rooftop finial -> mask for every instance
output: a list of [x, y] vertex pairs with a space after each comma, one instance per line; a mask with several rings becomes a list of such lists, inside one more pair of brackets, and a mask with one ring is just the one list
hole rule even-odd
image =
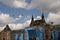
[[32, 16], [32, 20], [34, 20], [33, 14]]

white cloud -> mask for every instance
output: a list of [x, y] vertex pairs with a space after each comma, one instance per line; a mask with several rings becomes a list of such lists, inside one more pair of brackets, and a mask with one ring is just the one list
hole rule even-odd
[[30, 4], [27, 3], [26, 0], [0, 0], [0, 2], [1, 2], [12, 7], [17, 8], [23, 8], [30, 9], [37, 8], [43, 11], [54, 12], [59, 12], [60, 10], [60, 0], [32, 0]]
[[23, 17], [18, 18], [14, 18], [12, 17], [8, 14], [1, 13], [0, 16], [0, 27], [2, 27], [10, 23], [15, 22], [18, 20], [19, 20]]
[[[11, 29], [12, 30], [16, 30], [23, 29], [27, 27], [29, 27], [31, 20], [30, 18], [29, 20], [30, 16], [29, 15], [29, 19], [27, 16], [28, 19], [23, 23], [13, 24], [9, 24]], [[38, 20], [41, 19], [41, 16], [36, 16], [38, 17], [34, 18], [34, 20]]]
[[0, 27], [0, 33], [4, 28], [6, 27]]
[[[24, 23], [12, 24], [10, 22], [9, 26], [11, 29], [12, 30], [16, 30], [23, 29], [27, 27], [29, 27], [31, 21], [32, 20], [27, 17], [28, 18]], [[38, 20], [41, 19], [41, 16], [36, 16], [38, 17], [34, 18], [34, 20]], [[0, 28], [1, 32], [5, 27], [0, 27], [1, 29]], [[30, 16], [29, 15], [29, 17], [30, 17]]]
[[41, 16], [37, 16], [34, 20], [40, 20], [41, 18]]
[[[59, 22], [60, 18], [60, 14], [59, 16], [60, 12], [60, 0], [32, 0], [31, 4], [29, 5], [27, 9], [30, 9], [37, 8], [43, 11], [44, 12], [48, 12], [49, 14], [46, 22], [52, 22], [53, 21], [55, 25], [56, 24], [60, 24], [60, 20]], [[54, 20], [52, 20], [52, 19], [53, 19]]]
[[16, 18], [14, 19], [19, 20], [24, 16], [20, 15]]
[[[5, 27], [6, 25], [17, 21], [21, 19], [23, 17], [20, 15], [19, 14], [18, 18], [14, 18], [9, 15], [10, 14], [5, 14], [0, 12], [1, 13], [0, 16], [0, 31], [2, 31]], [[16, 26], [20, 26], [18, 25], [20, 24], [16, 25]], [[12, 23], [12, 25], [13, 25], [13, 24]]]
[[24, 23], [14, 24], [9, 24], [9, 25], [11, 29], [11, 30], [15, 30], [24, 29], [24, 28], [29, 26], [30, 22], [30, 20], [25, 21]]
[[[29, 20], [30, 16], [26, 18], [29, 18], [27, 20], [26, 19], [24, 23], [20, 23], [16, 24], [10, 23], [12, 22], [16, 22], [14, 21], [18, 20], [23, 16], [19, 15], [18, 17], [21, 17], [19, 18], [15, 18], [11, 17], [7, 14], [0, 14], [0, 27], [1, 32], [4, 28], [5, 27], [1, 27], [2, 26], [4, 26], [9, 23], [9, 25], [11, 29], [11, 30], [15, 30], [24, 29], [25, 27], [29, 27], [29, 25], [31, 21], [31, 20], [30, 18]], [[47, 23], [54, 22], [54, 24], [60, 24], [60, 12], [56, 13], [49, 13], [48, 18], [46, 20]], [[37, 17], [33, 19], [35, 20], [40, 20], [41, 18], [41, 16], [37, 16]]]
[[60, 0], [32, 0], [31, 4], [28, 6], [28, 9], [38, 8], [44, 11], [56, 12], [60, 11]]
[[[56, 13], [49, 13], [47, 20], [45, 17], [47, 23], [54, 22], [54, 24], [60, 24], [59, 20], [60, 22], [60, 12]], [[29, 19], [25, 20], [25, 22], [24, 23], [12, 24], [10, 23], [9, 25], [11, 29], [11, 30], [15, 30], [24, 29], [25, 27], [29, 27], [29, 25], [31, 21], [31, 19], [27, 20]], [[34, 18], [34, 20], [38, 20], [41, 19], [41, 16], [36, 16], [38, 17]], [[1, 30], [3, 29], [2, 27]]]
[[60, 0], [32, 0], [30, 4], [27, 3], [26, 0], [0, 0], [0, 2], [1, 2], [12, 7], [17, 8], [23, 8], [30, 9], [37, 8], [43, 11], [54, 12], [59, 12], [60, 10]]
[[30, 20], [31, 18], [30, 14], [29, 16], [25, 16], [24, 20], [27, 21], [25, 20]]
[[17, 17], [22, 18], [23, 15], [20, 15]]
[[27, 4], [25, 1], [26, 0], [0, 0], [0, 2], [1, 2], [12, 7], [17, 8], [26, 8]]
[[[24, 28], [29, 27], [31, 20], [30, 16], [29, 17], [27, 16], [28, 19], [27, 20], [26, 19], [24, 23], [18, 23], [18, 24], [9, 23], [9, 26], [11, 30], [20, 30], [20, 29], [24, 29]], [[4, 24], [4, 27], [0, 27], [0, 31], [2, 31], [5, 27], [6, 24]], [[34, 20], [41, 19], [41, 17], [40, 16], [38, 16], [36, 18], [34, 18]], [[7, 17], [4, 17], [7, 18], [8, 20], [6, 20], [7, 21], [9, 20], [8, 18], [10, 18], [10, 16], [9, 17], [7, 16]], [[5, 14], [6, 16], [7, 14]], [[16, 20], [13, 18], [13, 19]], [[3, 18], [4, 19], [4, 18]], [[30, 18], [30, 19], [29, 18]], [[11, 21], [11, 20], [10, 20]], [[6, 23], [7, 23], [7, 22]], [[2, 23], [3, 24], [3, 23]]]
[[48, 23], [54, 22], [54, 25], [60, 24], [60, 12], [56, 13], [49, 13], [48, 17], [46, 21]]

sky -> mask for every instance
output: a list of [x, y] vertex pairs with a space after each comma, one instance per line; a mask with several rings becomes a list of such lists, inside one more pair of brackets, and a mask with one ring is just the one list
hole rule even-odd
[[11, 30], [15, 30], [22, 29], [29, 26], [31, 19], [32, 15], [33, 15], [35, 19], [41, 19], [41, 15], [43, 12], [45, 17], [46, 23], [47, 23], [51, 24], [49, 23], [54, 22], [55, 26], [56, 24], [60, 24], [60, 0], [0, 0], [0, 30], [3, 30], [7, 24], [10, 26]]

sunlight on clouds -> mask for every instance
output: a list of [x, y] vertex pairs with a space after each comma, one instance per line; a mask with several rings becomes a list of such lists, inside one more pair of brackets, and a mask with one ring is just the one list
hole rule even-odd
[[[13, 24], [9, 24], [11, 29], [12, 30], [16, 30], [23, 29], [27, 27], [29, 27], [31, 20], [30, 18], [29, 20], [27, 20], [23, 23]], [[40, 15], [39, 17], [38, 15], [35, 19], [34, 17], [34, 20], [41, 19]]]
[[24, 29], [24, 28], [29, 26], [30, 22], [30, 20], [25, 21], [24, 23], [14, 24], [9, 24], [9, 25], [12, 31], [13, 30], [17, 30]]
[[10, 23], [15, 22], [21, 19], [22, 17], [21, 16], [18, 18], [14, 18], [12, 17], [8, 14], [1, 13], [0, 16], [0, 27], [2, 27]]
[[31, 0], [31, 3], [28, 4], [26, 1], [27, 0], [1, 0], [0, 2], [1, 2], [14, 8], [24, 8], [29, 10], [32, 9], [37, 8], [43, 11], [51, 12], [55, 12], [55, 13], [59, 11], [60, 11], [60, 0]]
[[1, 0], [0, 2], [2, 2], [2, 3], [11, 7], [18, 8], [26, 8], [27, 4], [25, 1], [26, 0]]
[[[20, 23], [16, 24], [10, 23], [9, 26], [11, 29], [12, 30], [18, 30], [23, 29], [27, 27], [29, 27], [31, 20], [30, 18], [30, 20], [26, 20], [24, 23]], [[54, 13], [49, 13], [49, 15], [46, 21], [47, 23], [54, 22], [54, 24], [56, 24], [60, 23], [59, 20], [60, 22], [60, 16], [58, 12], [58, 14]], [[41, 18], [41, 16], [37, 16], [37, 17], [33, 19], [35, 20], [40, 20]], [[45, 19], [46, 19], [46, 18], [45, 17]], [[53, 20], [52, 21], [52, 19], [53, 19]]]
[[38, 8], [39, 9], [43, 11], [52, 12], [56, 12], [60, 11], [60, 0], [32, 0], [30, 6], [29, 4], [28, 9]]
[[49, 13], [48, 17], [46, 21], [48, 22], [46, 23], [54, 22], [54, 25], [59, 24], [60, 24], [60, 14], [58, 13]]
[[21, 18], [24, 16], [22, 15], [17, 16], [20, 18]]
[[[27, 19], [27, 20], [26, 19], [24, 23], [18, 23], [18, 24], [9, 23], [9, 26], [11, 30], [20, 30], [20, 29], [23, 29], [27, 27], [29, 27], [31, 21], [31, 18], [29, 20]], [[38, 16], [36, 18], [34, 18], [34, 20], [41, 19], [41, 16]], [[3, 27], [2, 26], [0, 31], [1, 31], [6, 27], [4, 27], [6, 24]], [[28, 17], [27, 17], [28, 18]]]
[[0, 33], [4, 28], [6, 27], [0, 27]]
[[13, 2], [13, 6], [16, 8], [21, 8], [19, 7], [24, 8], [25, 8], [27, 4], [28, 3], [26, 3], [23, 1], [24, 2], [18, 1], [17, 0]]

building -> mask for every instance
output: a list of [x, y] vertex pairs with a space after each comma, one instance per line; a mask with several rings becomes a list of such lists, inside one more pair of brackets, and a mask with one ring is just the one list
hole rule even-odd
[[[37, 32], [37, 34], [34, 35], [37, 35], [36, 37], [34, 37], [35, 40], [52, 40], [52, 32], [54, 30], [54, 26], [53, 25], [46, 24], [45, 19], [44, 19], [44, 14], [43, 13], [41, 17], [42, 19], [39, 20], [34, 20], [34, 17], [32, 16], [30, 27], [32, 27], [35, 28], [36, 31]], [[44, 33], [42, 34], [43, 38], [42, 39], [37, 36], [41, 34], [38, 34], [38, 30], [39, 32], [42, 31]], [[39, 29], [42, 28], [42, 30]], [[33, 40], [32, 38], [29, 38]], [[38, 34], [38, 35], [37, 34]]]
[[7, 24], [5, 28], [4, 29], [4, 31], [3, 29], [0, 33], [0, 40], [60, 40], [60, 35], [59, 37], [60, 33], [60, 25], [52, 25], [53, 23], [52, 21], [51, 24], [48, 24], [45, 22], [44, 15], [43, 13], [41, 17], [43, 19], [38, 20], [34, 20], [34, 17], [32, 16], [31, 22], [29, 27], [25, 28], [26, 29], [16, 30], [11, 30]]
[[[22, 36], [23, 38], [22, 39], [24, 40], [24, 32], [26, 32], [22, 29], [23, 30], [11, 30], [7, 24], [6, 27], [5, 26], [4, 31], [3, 29], [0, 33], [0, 40], [19, 40], [19, 37]], [[18, 37], [18, 38], [17, 39], [17, 37]]]

